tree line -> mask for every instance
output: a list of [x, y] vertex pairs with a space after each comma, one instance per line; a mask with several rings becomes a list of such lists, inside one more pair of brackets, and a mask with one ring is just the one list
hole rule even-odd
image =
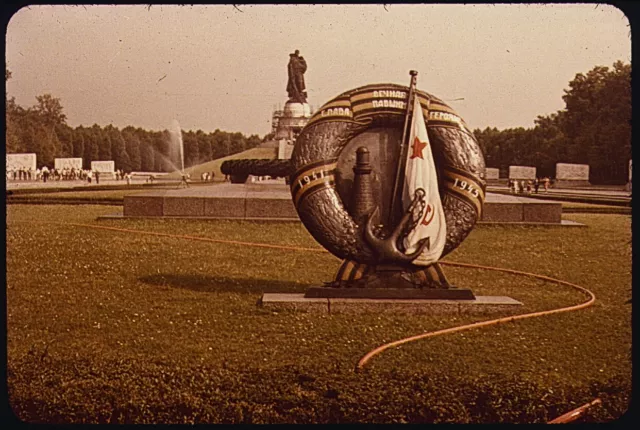
[[[146, 130], [139, 127], [127, 126], [120, 130], [112, 125], [102, 126], [95, 124], [89, 127], [81, 126], [71, 127], [67, 124], [61, 101], [47, 93], [37, 97], [35, 106], [25, 108], [17, 104], [14, 97], [6, 100], [6, 153], [36, 153], [39, 167], [45, 165], [53, 167], [55, 158], [77, 157], [83, 159], [83, 168], [89, 169], [92, 161], [105, 160], [113, 160], [116, 168], [126, 172], [137, 171], [169, 172], [178, 169], [180, 165], [179, 143], [173, 142], [169, 130], [155, 131]], [[184, 166], [188, 167], [258, 146], [263, 140], [257, 135], [246, 136], [239, 132], [227, 132], [216, 129], [214, 132], [206, 133], [201, 130], [193, 131], [181, 131], [184, 151]], [[11, 77], [11, 72], [6, 68], [6, 81]]]
[[[628, 163], [631, 156], [631, 65], [616, 61], [612, 69], [598, 65], [585, 74], [579, 72], [564, 91], [565, 108], [549, 115], [536, 117], [533, 128], [511, 128], [500, 130], [496, 128], [476, 129], [474, 133], [485, 155], [487, 167], [499, 167], [502, 176], [506, 176], [509, 165], [522, 165], [535, 166], [539, 176], [555, 177], [555, 165], [560, 162], [590, 165], [590, 181], [595, 184], [624, 184], [628, 178]], [[114, 160], [116, 169], [127, 171], [173, 171], [179, 164], [178, 146], [172, 143], [169, 130], [151, 131], [129, 125], [121, 130], [111, 125], [72, 128], [66, 124], [66, 117], [59, 99], [47, 94], [36, 97], [37, 105], [27, 108], [17, 105], [14, 98], [6, 99], [6, 153], [32, 152], [37, 154], [39, 165], [53, 165], [53, 159], [60, 157], [81, 157], [85, 168], [89, 168], [92, 160]], [[256, 134], [246, 137], [241, 133], [231, 133], [218, 130], [209, 134], [200, 130], [182, 132], [185, 168], [197, 164], [255, 147], [271, 135], [261, 139]], [[6, 68], [6, 80], [10, 79], [12, 73]]]
[[565, 108], [547, 116], [538, 116], [532, 128], [512, 128], [500, 130], [496, 128], [477, 129], [473, 131], [484, 152], [487, 166], [500, 168], [502, 176], [507, 176], [508, 165], [519, 165], [536, 166], [538, 176], [555, 177], [555, 163], [567, 163], [588, 164], [590, 168], [590, 182], [596, 184], [625, 184], [628, 179], [628, 165], [631, 155], [631, 65], [616, 61], [612, 69], [598, 65], [585, 74], [579, 72], [564, 91]]

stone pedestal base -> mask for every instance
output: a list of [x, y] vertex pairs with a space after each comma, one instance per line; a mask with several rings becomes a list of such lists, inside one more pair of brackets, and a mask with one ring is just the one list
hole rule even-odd
[[379, 312], [441, 315], [450, 314], [456, 315], [465, 314], [476, 314], [483, 315], [498, 312], [506, 312], [515, 310], [521, 307], [522, 303], [509, 297], [503, 296], [478, 296], [472, 300], [403, 299], [336, 298], [305, 298], [303, 293], [265, 293], [258, 302], [258, 306], [274, 311], [293, 311], [327, 313], [331, 314], [344, 313]]
[[452, 288], [445, 289], [425, 288], [356, 288], [312, 287], [306, 291], [304, 298], [358, 298], [381, 299], [426, 299], [449, 300], [472, 300], [476, 298], [470, 289]]

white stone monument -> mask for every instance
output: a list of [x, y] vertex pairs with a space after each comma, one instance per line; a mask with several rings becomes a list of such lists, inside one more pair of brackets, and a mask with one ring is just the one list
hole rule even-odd
[[54, 166], [56, 170], [71, 169], [82, 170], [83, 158], [54, 158]]
[[556, 163], [555, 187], [561, 187], [589, 186], [589, 165], [584, 164]]
[[485, 170], [485, 178], [487, 181], [492, 180], [498, 180], [499, 178], [499, 170], [498, 168], [494, 168], [486, 167]]
[[37, 159], [35, 153], [16, 153], [14, 154], [6, 154], [6, 167], [7, 171], [13, 170], [17, 170], [21, 168], [28, 170], [29, 169], [36, 170], [36, 163]]
[[509, 179], [523, 180], [534, 180], [536, 177], [536, 167], [528, 166], [509, 166]]
[[91, 170], [95, 173], [99, 173], [101, 179], [115, 179], [115, 163], [112, 159], [108, 161], [91, 161]]

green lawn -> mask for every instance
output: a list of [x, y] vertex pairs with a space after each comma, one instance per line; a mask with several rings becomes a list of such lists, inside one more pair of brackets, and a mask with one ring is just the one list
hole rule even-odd
[[[237, 221], [125, 220], [94, 221], [98, 215], [119, 212], [118, 206], [12, 205], [7, 207], [7, 365], [10, 402], [18, 417], [31, 422], [193, 423], [288, 422], [545, 422], [599, 396], [604, 404], [592, 409], [586, 421], [610, 421], [626, 411], [630, 397], [631, 297], [630, 216], [573, 214], [564, 217], [589, 225], [580, 229], [478, 226], [448, 260], [534, 272], [583, 285], [596, 293], [597, 303], [586, 309], [413, 342], [375, 357], [361, 374], [352, 370], [361, 356], [379, 344], [428, 331], [494, 317], [376, 313], [328, 315], [293, 311], [272, 312], [255, 305], [263, 292], [298, 292], [331, 279], [340, 261], [332, 255], [218, 244], [64, 225], [73, 222], [140, 230], [276, 244], [319, 247], [301, 224], [254, 223]], [[522, 313], [584, 302], [582, 294], [560, 285], [495, 272], [446, 267], [449, 280], [480, 295], [508, 295], [524, 303]]]

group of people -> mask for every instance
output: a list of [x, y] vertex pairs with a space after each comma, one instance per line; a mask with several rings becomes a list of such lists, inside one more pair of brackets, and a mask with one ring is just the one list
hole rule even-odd
[[213, 172], [204, 172], [201, 174], [201, 178], [202, 182], [213, 182], [215, 175], [216, 174], [212, 171]]
[[[51, 168], [50, 170], [46, 165], [41, 168], [34, 169], [21, 167], [19, 168], [8, 168], [6, 174], [7, 181], [41, 181], [46, 183], [49, 180], [61, 181], [62, 180], [79, 180], [86, 181], [91, 184], [95, 177], [95, 183], [99, 185], [100, 176], [100, 172], [90, 170], [71, 168], [66, 167], [61, 169]], [[116, 180], [126, 180], [128, 185], [131, 183], [131, 173], [126, 173], [121, 170], [114, 171]]]
[[525, 180], [509, 179], [508, 187], [513, 194], [521, 194], [526, 193], [531, 195], [532, 189], [534, 193], [538, 193], [541, 185], [546, 193], [551, 186], [551, 180], [547, 176], [542, 178], [535, 178], [535, 180]]
[[90, 170], [86, 170], [73, 168], [56, 169], [56, 168], [49, 169], [46, 165], [41, 168], [34, 169], [21, 167], [16, 169], [10, 168], [6, 171], [7, 180], [34, 181], [40, 181], [47, 182], [47, 180], [84, 180], [90, 174]]

